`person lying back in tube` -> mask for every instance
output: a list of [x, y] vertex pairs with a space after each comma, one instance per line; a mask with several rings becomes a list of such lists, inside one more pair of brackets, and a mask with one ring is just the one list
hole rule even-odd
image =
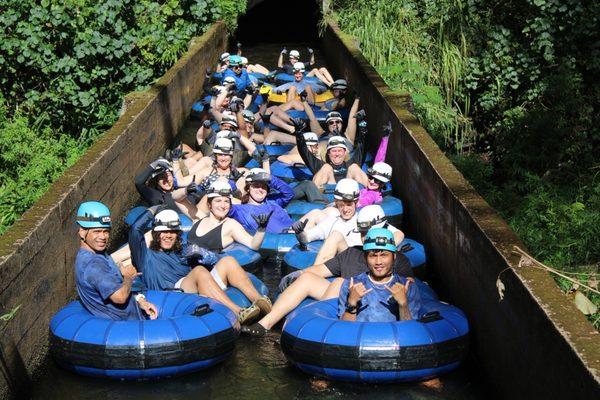
[[273, 93], [278, 94], [287, 93], [286, 97], [288, 102], [295, 99], [297, 94], [304, 93], [308, 102], [314, 105], [315, 99], [315, 93], [321, 93], [325, 91], [325, 87], [313, 83], [306, 80], [304, 75], [305, 67], [303, 63], [298, 62], [294, 64], [292, 72], [294, 77], [294, 81], [285, 83], [274, 88]]
[[337, 183], [334, 193], [334, 203], [337, 213], [333, 215], [327, 215], [323, 218], [317, 220], [311, 217], [317, 213], [311, 211], [294, 223], [292, 228], [296, 234], [299, 243], [305, 244], [317, 240], [324, 240], [335, 231], [339, 231], [344, 237], [350, 236], [349, 240], [352, 242], [360, 243], [360, 239], [356, 229], [356, 219], [357, 204], [359, 193], [359, 186], [357, 182], [351, 179], [342, 179]]
[[[347, 97], [348, 88], [347, 83], [344, 79], [337, 79], [331, 87], [333, 98], [320, 102], [311, 102], [309, 101], [307, 92], [301, 91], [298, 94], [299, 99], [294, 98], [289, 100], [286, 103], [276, 106], [269, 107], [268, 111], [274, 113], [287, 124], [282, 127], [285, 129], [291, 126], [289, 114], [284, 114], [291, 110], [307, 111], [307, 107], [311, 111], [307, 112], [307, 117], [311, 122], [311, 129], [316, 126], [320, 126], [314, 115], [314, 110], [329, 111], [333, 111], [345, 108], [348, 102]], [[352, 106], [356, 105], [356, 109], [349, 115], [354, 115], [358, 110], [358, 103], [355, 101]], [[322, 132], [322, 129], [318, 129]], [[313, 124], [313, 119], [315, 124]]]
[[[356, 246], [350, 247], [323, 263], [314, 265], [303, 270], [295, 271], [283, 277], [279, 286], [280, 295], [272, 307], [272, 311], [256, 323], [242, 328], [242, 332], [254, 336], [263, 336], [276, 324], [308, 297], [318, 300], [325, 300], [339, 297], [340, 289], [345, 280], [370, 270], [363, 254], [362, 246], [368, 230], [362, 230], [361, 235], [361, 243]], [[403, 277], [413, 277], [413, 272], [408, 259], [402, 253], [397, 253], [393, 262], [393, 271]], [[369, 227], [381, 227], [385, 225], [385, 220]], [[336, 277], [331, 283], [327, 278]]]
[[266, 228], [266, 232], [271, 233], [281, 233], [288, 230], [291, 226], [293, 222], [288, 213], [284, 209], [293, 198], [294, 192], [291, 187], [280, 179], [268, 173], [263, 168], [253, 168], [248, 173], [245, 178], [246, 183], [243, 196], [240, 204], [232, 205], [229, 216], [242, 224], [245, 230], [251, 234], [255, 233], [257, 229], [257, 223], [253, 216], [261, 214], [267, 214], [272, 215]]
[[[329, 112], [326, 117], [326, 130], [323, 129], [315, 116], [313, 109], [314, 105], [309, 102], [305, 93], [301, 92], [299, 101], [295, 99], [278, 106], [272, 106], [267, 109], [271, 122], [281, 130], [273, 131], [265, 141], [266, 145], [276, 141], [281, 142], [297, 143], [294, 134], [299, 129], [287, 112], [288, 110], [293, 109], [305, 111], [312, 131], [324, 141], [321, 151], [325, 150], [324, 146], [329, 138], [333, 136], [344, 136], [346, 139], [346, 145], [348, 149], [352, 150], [354, 145], [357, 129], [357, 125], [365, 116], [365, 112], [359, 112], [360, 100], [358, 96], [355, 97], [349, 112], [348, 125], [344, 130], [342, 115], [336, 111]], [[292, 159], [280, 159], [280, 161], [289, 163], [302, 162], [302, 160], [298, 154], [298, 149], [295, 148], [287, 154], [296, 157]]]
[[393, 272], [393, 266], [397, 250], [393, 235], [389, 230], [382, 228], [373, 228], [367, 232], [363, 246], [364, 255], [369, 271], [344, 280], [341, 286], [338, 301], [338, 317], [346, 321], [379, 322], [418, 319], [420, 315], [421, 302], [419, 292], [414, 282]]
[[134, 180], [136, 188], [142, 199], [150, 206], [159, 205], [163, 205], [177, 212], [186, 212], [187, 207], [186, 203], [186, 187], [178, 187], [177, 182], [174, 176], [174, 169], [171, 163], [167, 160], [163, 158], [159, 158], [151, 163], [138, 174]]
[[[328, 87], [330, 87], [334, 82], [332, 77], [328, 70], [324, 67], [319, 68], [315, 68], [315, 58], [313, 49], [309, 47], [307, 50], [310, 56], [309, 62], [301, 62], [309, 72], [305, 76], [312, 77], [316, 77]], [[289, 61], [284, 62], [284, 56], [288, 53], [287, 49], [283, 46], [278, 59], [278, 67], [286, 73], [292, 76], [294, 65], [300, 61], [300, 54], [298, 50], [291, 50], [289, 53]]]
[[272, 213], [252, 215], [256, 225], [256, 231], [254, 235], [250, 235], [239, 222], [234, 219], [229, 217], [232, 205], [232, 192], [231, 187], [227, 181], [220, 179], [211, 184], [206, 194], [206, 200], [208, 211], [208, 215], [202, 215], [199, 211], [198, 219], [191, 228], [188, 234], [188, 243], [213, 251], [220, 252], [229, 245], [235, 242], [239, 243], [254, 250], [258, 250], [264, 240], [265, 232], [270, 220]]
[[78, 226], [77, 234], [80, 241], [80, 248], [75, 259], [75, 279], [78, 296], [84, 308], [97, 317], [115, 320], [141, 320], [147, 317], [154, 320], [159, 316], [155, 305], [147, 301], [143, 295], [133, 295], [131, 290], [134, 279], [140, 275], [132, 265], [123, 265], [117, 266], [110, 256], [106, 253], [111, 230], [111, 220], [109, 208], [100, 202], [90, 201], [81, 204], [78, 209], [76, 219]]
[[356, 239], [363, 236], [367, 230], [374, 226], [386, 228], [393, 233], [395, 243], [397, 246], [401, 244], [405, 237], [404, 233], [400, 230], [387, 222], [387, 219], [383, 210], [380, 205], [369, 205], [362, 208], [357, 214], [355, 230], [350, 234], [345, 235], [338, 230], [332, 231], [325, 239], [315, 259], [315, 264], [321, 264], [350, 247], [359, 245], [363, 242]]
[[238, 92], [242, 91], [252, 84], [247, 71], [242, 67], [242, 60], [240, 56], [236, 55], [231, 55], [229, 58], [229, 65], [227, 69], [223, 72], [223, 80], [228, 77], [233, 77], [236, 82], [236, 88]]
[[233, 131], [220, 131], [214, 145], [211, 156], [203, 157], [198, 163], [188, 170], [187, 178], [182, 175], [177, 178], [185, 182], [189, 181], [189, 185], [194, 183], [198, 185], [198, 191], [204, 191], [209, 187], [211, 183], [221, 178], [224, 178], [230, 181], [232, 188], [242, 191], [244, 186], [244, 181], [243, 176], [248, 170], [245, 168], [237, 168], [233, 161], [235, 148], [232, 138], [238, 138], [242, 144], [250, 146], [255, 152], [256, 147], [250, 144], [248, 139], [239, 135], [239, 132]]
[[[142, 275], [142, 281], [148, 290], [169, 290], [178, 289], [188, 293], [194, 293], [215, 299], [233, 311], [242, 325], [259, 316], [260, 311], [265, 314], [270, 311], [271, 304], [268, 298], [259, 294], [243, 269], [232, 256], [220, 257], [213, 252], [194, 244], [184, 245], [181, 236], [181, 226], [178, 214], [173, 211], [155, 206], [140, 215], [130, 228], [128, 240], [133, 264], [137, 266]], [[237, 287], [252, 303], [251, 307], [241, 308], [231, 301], [224, 291], [228, 286]], [[152, 230], [152, 238], [149, 247], [146, 243], [145, 232], [150, 226]], [[212, 268], [210, 272], [205, 267]]]
[[346, 162], [346, 157], [349, 152], [346, 143], [346, 139], [340, 136], [333, 136], [328, 140], [326, 150], [326, 158], [325, 162], [314, 156], [308, 149], [305, 141], [300, 131], [302, 127], [299, 122], [296, 134], [298, 151], [304, 163], [313, 173], [313, 181], [318, 187], [322, 187], [326, 184], [334, 184], [344, 178], [350, 178], [355, 180], [364, 186], [368, 186], [368, 179], [366, 174], [361, 168], [364, 157], [364, 143], [367, 133], [367, 128], [365, 120], [359, 123], [358, 133], [354, 146], [354, 152], [352, 158]]

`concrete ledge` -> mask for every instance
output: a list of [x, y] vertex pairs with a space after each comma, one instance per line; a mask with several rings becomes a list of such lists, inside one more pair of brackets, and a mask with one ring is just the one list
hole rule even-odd
[[[517, 267], [519, 259], [511, 253], [514, 245], [525, 248], [516, 235], [499, 215], [476, 192], [445, 156], [410, 111], [410, 96], [393, 92], [364, 57], [352, 38], [341, 31], [335, 22], [330, 21], [323, 37], [322, 45], [335, 76], [344, 76], [361, 94], [361, 101], [368, 112], [371, 135], [376, 136], [380, 126], [391, 120], [394, 134], [390, 138], [387, 161], [394, 168], [393, 183], [396, 194], [404, 201], [406, 229], [423, 242], [428, 254], [428, 260], [452, 302], [464, 310], [468, 317], [472, 331], [472, 349], [498, 393], [504, 398], [598, 398], [600, 394], [600, 335], [559, 289], [551, 277], [545, 272], [530, 268], [508, 270], [501, 275], [506, 288], [504, 301], [500, 302], [495, 284], [497, 275], [507, 267]], [[378, 144], [377, 140], [368, 145], [372, 149]]]
[[46, 351], [49, 319], [75, 295], [73, 271], [74, 260], [79, 247], [76, 237], [75, 214], [78, 205], [84, 200], [100, 200], [110, 207], [118, 231], [121, 217], [139, 198], [133, 183], [134, 177], [141, 169], [164, 151], [183, 125], [202, 88], [205, 67], [211, 66], [227, 46], [227, 33], [224, 24], [216, 23], [201, 37], [194, 39], [187, 53], [148, 90], [128, 96], [126, 110], [113, 127], [100, 138], [73, 167], [67, 170], [42, 198], [31, 207], [0, 239], [0, 312], [22, 305], [13, 320], [0, 323], [0, 371], [0, 399], [8, 393], [7, 388], [14, 394], [26, 377]]

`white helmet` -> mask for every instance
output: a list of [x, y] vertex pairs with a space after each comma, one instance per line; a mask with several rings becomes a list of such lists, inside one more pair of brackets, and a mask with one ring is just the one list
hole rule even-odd
[[348, 148], [347, 147], [345, 138], [341, 136], [333, 136], [329, 138], [327, 145], [326, 151], [329, 151], [330, 149], [337, 148], [342, 148], [346, 150], [347, 152]]
[[235, 84], [236, 82], [235, 78], [231, 76], [228, 76], [223, 79], [223, 84]]
[[222, 130], [216, 133], [216, 137], [217, 139], [222, 138], [229, 138], [229, 136], [232, 131], [228, 130]]
[[170, 231], [181, 230], [180, 224], [181, 225], [178, 213], [173, 210], [167, 209], [160, 212], [155, 215], [153, 223], [153, 231], [157, 232], [164, 231]]
[[317, 135], [315, 133], [311, 132], [306, 132], [302, 134], [307, 145], [314, 145], [318, 144], [319, 140]]
[[219, 137], [221, 138], [217, 138], [213, 147], [213, 153], [218, 154], [233, 155], [234, 145], [233, 141], [230, 139], [223, 137]]
[[289, 57], [291, 58], [293, 57], [297, 59], [301, 56], [300, 55], [299, 51], [295, 50], [291, 50], [289, 53]]
[[340, 113], [336, 111], [330, 111], [326, 116], [326, 121], [324, 121], [328, 124], [331, 121], [337, 121], [344, 122]]
[[388, 183], [390, 181], [392, 174], [392, 167], [384, 162], [377, 162], [372, 167], [368, 169], [368, 174], [374, 178], [384, 183]]
[[332, 87], [331, 85], [332, 90], [347, 90], [348, 86], [347, 81], [343, 79], [338, 79], [333, 82]]
[[334, 192], [334, 199], [341, 200], [352, 201], [356, 201], [359, 196], [359, 185], [354, 179], [344, 178], [339, 181], [336, 186]]
[[230, 124], [233, 127], [237, 129], [238, 127], [238, 125], [237, 120], [235, 116], [230, 114], [223, 114], [222, 117], [220, 125], [226, 124]]
[[241, 57], [242, 66], [243, 65], [247, 65], [248, 63], [248, 59], [245, 57]]
[[225, 52], [221, 54], [219, 59], [220, 59], [221, 62], [225, 62], [225, 61], [229, 60], [230, 56], [230, 53], [226, 52]]
[[255, 116], [253, 112], [250, 110], [245, 109], [242, 112], [243, 117], [246, 122], [253, 124], [255, 120]]
[[271, 178], [270, 174], [266, 172], [263, 168], [252, 168], [246, 176], [245, 179], [246, 182], [262, 182], [266, 183], [270, 182]]
[[304, 72], [305, 71], [305, 67], [304, 63], [300, 62], [297, 62], [293, 64], [293, 70], [296, 71], [300, 71]]
[[381, 206], [377, 205], [368, 205], [363, 208], [358, 212], [357, 221], [358, 231], [365, 232], [372, 228], [382, 228], [386, 226], [387, 220], [384, 212]]
[[228, 181], [223, 179], [219, 179], [213, 182], [212, 182], [208, 189], [206, 194], [207, 198], [212, 198], [222, 196], [231, 197], [232, 189]]

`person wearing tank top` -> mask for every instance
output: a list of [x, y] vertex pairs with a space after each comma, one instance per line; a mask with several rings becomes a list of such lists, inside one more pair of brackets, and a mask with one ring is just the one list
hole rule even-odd
[[[220, 258], [215, 254], [205, 248], [190, 244], [183, 244], [181, 237], [181, 226], [178, 214], [168, 208], [159, 211], [158, 207], [152, 207], [141, 214], [131, 227], [128, 239], [132, 254], [132, 262], [142, 274], [141, 279], [148, 290], [166, 290], [179, 289], [187, 293], [195, 293], [217, 300], [234, 312], [241, 324], [248, 322], [262, 311], [268, 313], [270, 301], [258, 293], [248, 276], [235, 258], [228, 256]], [[235, 304], [224, 291], [229, 286], [237, 287], [254, 305], [250, 307], [242, 308]], [[148, 228], [152, 228], [150, 245], [146, 244], [144, 234]], [[213, 266], [210, 273], [205, 267]]]
[[262, 214], [253, 216], [258, 227], [254, 237], [250, 235], [239, 222], [232, 218], [228, 217], [231, 209], [231, 189], [226, 180], [216, 180], [209, 188], [205, 197], [207, 198], [208, 215], [195, 223], [188, 234], [188, 243], [197, 245], [215, 251], [221, 251], [234, 242], [244, 245], [254, 250], [259, 250], [265, 235], [265, 230], [270, 218], [271, 214]]

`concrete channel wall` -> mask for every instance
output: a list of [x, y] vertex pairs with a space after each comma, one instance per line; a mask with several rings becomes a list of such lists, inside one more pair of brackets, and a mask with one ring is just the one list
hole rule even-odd
[[[514, 245], [524, 248], [515, 234], [499, 216], [475, 191], [450, 162], [411, 113], [409, 95], [392, 92], [372, 66], [366, 60], [353, 39], [342, 33], [334, 22], [329, 22], [323, 38], [322, 47], [335, 76], [344, 76], [361, 95], [361, 101], [367, 111], [371, 135], [386, 121], [391, 121], [394, 134], [390, 139], [387, 160], [393, 167], [393, 188], [405, 204], [404, 219], [407, 230], [425, 245], [429, 265], [438, 277], [452, 302], [463, 309], [468, 317], [472, 332], [472, 350], [501, 398], [540, 398], [585, 399], [600, 398], [600, 335], [560, 291], [551, 277], [545, 272], [525, 267], [517, 268], [519, 257], [511, 253]], [[504, 300], [500, 301], [495, 283], [499, 273], [510, 267], [500, 276], [506, 288]]]
[[150, 162], [163, 153], [181, 128], [202, 89], [205, 68], [212, 65], [227, 45], [227, 33], [223, 23], [216, 23], [201, 37], [194, 39], [187, 53], [161, 78], [146, 91], [134, 93], [126, 97], [127, 109], [110, 130], [88, 150], [82, 159], [64, 173], [60, 180], [0, 238], [0, 314], [21, 305], [13, 320], [0, 324], [0, 399], [12, 392], [13, 397], [21, 397], [18, 393], [27, 382], [28, 375], [46, 353], [49, 319], [75, 295], [74, 278], [74, 260], [80, 245], [76, 237], [75, 214], [79, 203], [88, 200], [100, 200], [109, 206], [114, 220], [118, 222], [139, 197], [133, 184], [134, 177]]

